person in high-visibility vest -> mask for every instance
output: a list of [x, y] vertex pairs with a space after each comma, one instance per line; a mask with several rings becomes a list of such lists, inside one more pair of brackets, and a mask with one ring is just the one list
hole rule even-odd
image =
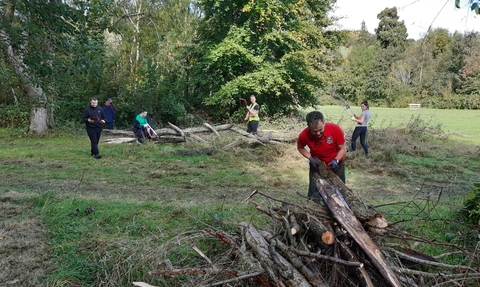
[[250, 99], [251, 104], [250, 105], [246, 107], [248, 111], [246, 115], [244, 120], [247, 121], [248, 119], [247, 131], [248, 133], [252, 133], [253, 135], [257, 135], [259, 122], [260, 119], [258, 114], [260, 108], [258, 103], [256, 103], [256, 98], [253, 94], [252, 96], [251, 94]]

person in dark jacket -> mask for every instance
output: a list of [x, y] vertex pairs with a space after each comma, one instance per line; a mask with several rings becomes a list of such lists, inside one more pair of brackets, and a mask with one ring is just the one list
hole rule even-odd
[[84, 110], [82, 119], [86, 126], [87, 133], [89, 137], [91, 144], [91, 155], [98, 159], [102, 158], [99, 152], [98, 145], [100, 138], [102, 130], [102, 125], [104, 125], [106, 121], [104, 120], [106, 119], [105, 114], [102, 108], [98, 106], [98, 99], [94, 97], [90, 101], [90, 105]]
[[115, 116], [116, 112], [115, 108], [112, 103], [112, 99], [110, 97], [105, 103], [103, 108], [106, 118], [105, 122], [106, 120], [105, 128], [108, 129], [114, 129]]
[[137, 115], [134, 119], [134, 125], [133, 130], [137, 138], [138, 143], [143, 143], [147, 137], [151, 138], [152, 137], [149, 132], [150, 127], [151, 129], [150, 122], [150, 117], [147, 115], [148, 113], [146, 109], [142, 109], [141, 113]]

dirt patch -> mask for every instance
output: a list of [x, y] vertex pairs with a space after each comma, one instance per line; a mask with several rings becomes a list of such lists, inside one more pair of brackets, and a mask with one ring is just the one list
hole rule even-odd
[[48, 252], [46, 246], [47, 239], [46, 238], [47, 230], [43, 225], [39, 217], [32, 211], [33, 206], [25, 200], [26, 194], [8, 190], [0, 191], [0, 259], [0, 286], [44, 286], [42, 280], [48, 269]]

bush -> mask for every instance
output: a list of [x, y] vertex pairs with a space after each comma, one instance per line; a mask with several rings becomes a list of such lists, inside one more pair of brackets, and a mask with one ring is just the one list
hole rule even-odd
[[30, 108], [20, 105], [11, 105], [0, 105], [0, 127], [8, 128], [6, 127], [15, 128], [24, 128], [29, 126], [29, 114]]
[[468, 218], [468, 222], [480, 225], [480, 183], [474, 183], [475, 189], [467, 193], [463, 213], [464, 211], [464, 215]]

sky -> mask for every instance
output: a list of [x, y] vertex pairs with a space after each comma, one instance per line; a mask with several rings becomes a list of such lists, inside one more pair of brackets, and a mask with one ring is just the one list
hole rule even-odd
[[338, 29], [360, 30], [362, 21], [365, 21], [367, 29], [370, 33], [374, 33], [374, 29], [378, 27], [379, 20], [377, 19], [377, 15], [386, 8], [397, 7], [399, 20], [404, 22], [407, 28], [408, 38], [418, 39], [423, 37], [428, 30], [430, 25], [434, 28], [445, 28], [451, 33], [458, 31], [463, 33], [469, 31], [480, 31], [480, 15], [477, 15], [468, 8], [468, 0], [460, 0], [461, 8], [456, 10], [455, 5], [455, 0], [337, 0], [337, 8], [333, 15], [339, 17], [344, 17], [339, 22]]

